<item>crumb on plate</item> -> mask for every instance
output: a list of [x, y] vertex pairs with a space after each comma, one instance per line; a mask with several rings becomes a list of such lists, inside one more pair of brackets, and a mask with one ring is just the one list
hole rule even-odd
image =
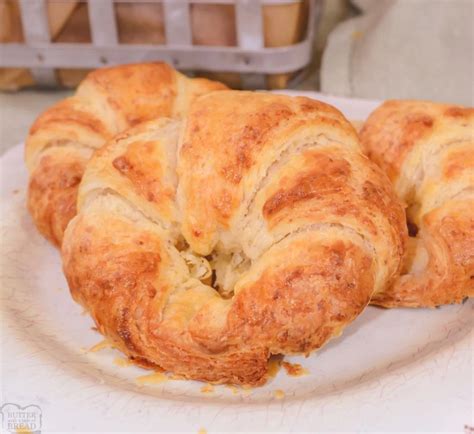
[[213, 393], [214, 391], [214, 386], [211, 384], [207, 384], [203, 386], [202, 386], [200, 390], [202, 394], [203, 393]]
[[279, 389], [278, 389], [273, 392], [273, 393], [276, 399], [283, 399], [285, 396], [285, 394], [283, 390]]
[[297, 377], [310, 374], [309, 373], [309, 371], [301, 365], [297, 363], [292, 363], [284, 361], [282, 363], [283, 368], [284, 368], [288, 375]]

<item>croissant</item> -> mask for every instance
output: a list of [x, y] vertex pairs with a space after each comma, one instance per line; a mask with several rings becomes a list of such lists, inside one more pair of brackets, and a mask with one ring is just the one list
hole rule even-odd
[[408, 225], [410, 232], [407, 255], [402, 274], [392, 286], [374, 296], [373, 303], [388, 307], [402, 306], [415, 307], [431, 307], [444, 304], [461, 302], [464, 298], [474, 296], [474, 109], [421, 101], [387, 101], [374, 111], [363, 126], [360, 136], [362, 144], [370, 157], [388, 173], [400, 198], [406, 203]]
[[196, 96], [215, 90], [225, 89], [224, 85], [203, 79], [189, 79], [164, 63], [147, 63], [105, 68], [90, 73], [77, 89], [75, 95], [60, 102], [43, 113], [33, 124], [26, 142], [26, 161], [30, 176], [28, 192], [28, 208], [39, 231], [49, 240], [58, 247], [61, 243], [64, 231], [69, 221], [76, 213], [77, 190], [87, 163], [95, 149], [99, 148], [108, 140], [118, 133], [141, 122], [164, 116], [169, 117], [179, 117], [185, 114], [190, 103]]
[[198, 97], [183, 120], [161, 118], [123, 132], [97, 151], [87, 166], [78, 194], [78, 214], [67, 227], [62, 247], [63, 267], [74, 299], [90, 312], [99, 330], [136, 363], [148, 367], [158, 367], [189, 378], [219, 383], [259, 385], [265, 382], [268, 358], [273, 354], [309, 353], [336, 335], [364, 309], [373, 294], [383, 290], [396, 278], [402, 264], [407, 234], [404, 210], [385, 174], [361, 152], [356, 131], [336, 108], [307, 98], [223, 90]]

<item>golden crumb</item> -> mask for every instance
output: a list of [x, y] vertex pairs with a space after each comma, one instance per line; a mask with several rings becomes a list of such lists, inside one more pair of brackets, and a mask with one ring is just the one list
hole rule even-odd
[[283, 368], [284, 368], [288, 375], [297, 377], [306, 375], [310, 374], [308, 370], [302, 367], [302, 365], [295, 363], [295, 364], [284, 361], [282, 363]]
[[276, 399], [283, 399], [285, 396], [285, 394], [283, 390], [279, 389], [278, 389], [273, 392], [273, 393]]
[[239, 395], [246, 396], [252, 394], [254, 389], [252, 386], [246, 385], [240, 386], [240, 387], [228, 384], [224, 386], [227, 388], [231, 391], [232, 395]]
[[110, 341], [106, 339], [104, 339], [91, 347], [87, 350], [86, 351], [86, 352], [91, 353], [97, 352], [107, 348], [113, 348], [113, 344]]
[[134, 364], [128, 359], [120, 357], [115, 357], [113, 361], [114, 364], [121, 367], [124, 367], [129, 366]]
[[169, 377], [161, 372], [154, 372], [154, 373], [137, 377], [135, 380], [139, 385], [150, 384], [159, 384], [165, 382], [169, 380]]
[[226, 385], [225, 387], [231, 390], [232, 394], [234, 395], [238, 395], [239, 391], [239, 388], [233, 385]]
[[214, 386], [211, 384], [207, 384], [203, 386], [202, 386], [200, 390], [202, 394], [203, 393], [213, 393], [214, 391]]

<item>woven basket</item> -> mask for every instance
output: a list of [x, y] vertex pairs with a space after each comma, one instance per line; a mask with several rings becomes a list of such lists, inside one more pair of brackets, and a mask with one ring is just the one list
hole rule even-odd
[[221, 80], [235, 88], [282, 88], [288, 86], [288, 81], [309, 63], [317, 18], [320, 10], [321, 0], [175, 0], [150, 1], [92, 0], [87, 1], [67, 0], [0, 0], [0, 89], [15, 89], [36, 84], [43, 86], [75, 86], [89, 70], [106, 65], [144, 61], [163, 60], [180, 69]]

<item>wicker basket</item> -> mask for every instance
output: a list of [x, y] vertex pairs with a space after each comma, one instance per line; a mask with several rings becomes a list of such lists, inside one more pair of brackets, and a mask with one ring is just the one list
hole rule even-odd
[[237, 88], [282, 88], [287, 86], [289, 79], [308, 64], [311, 58], [313, 38], [322, 0], [164, 0], [160, 1], [100, 0], [0, 0], [0, 89], [13, 89], [35, 84], [43, 86], [75, 86], [88, 70], [107, 65], [142, 61], [163, 60], [182, 70], [197, 72], [223, 81]]

